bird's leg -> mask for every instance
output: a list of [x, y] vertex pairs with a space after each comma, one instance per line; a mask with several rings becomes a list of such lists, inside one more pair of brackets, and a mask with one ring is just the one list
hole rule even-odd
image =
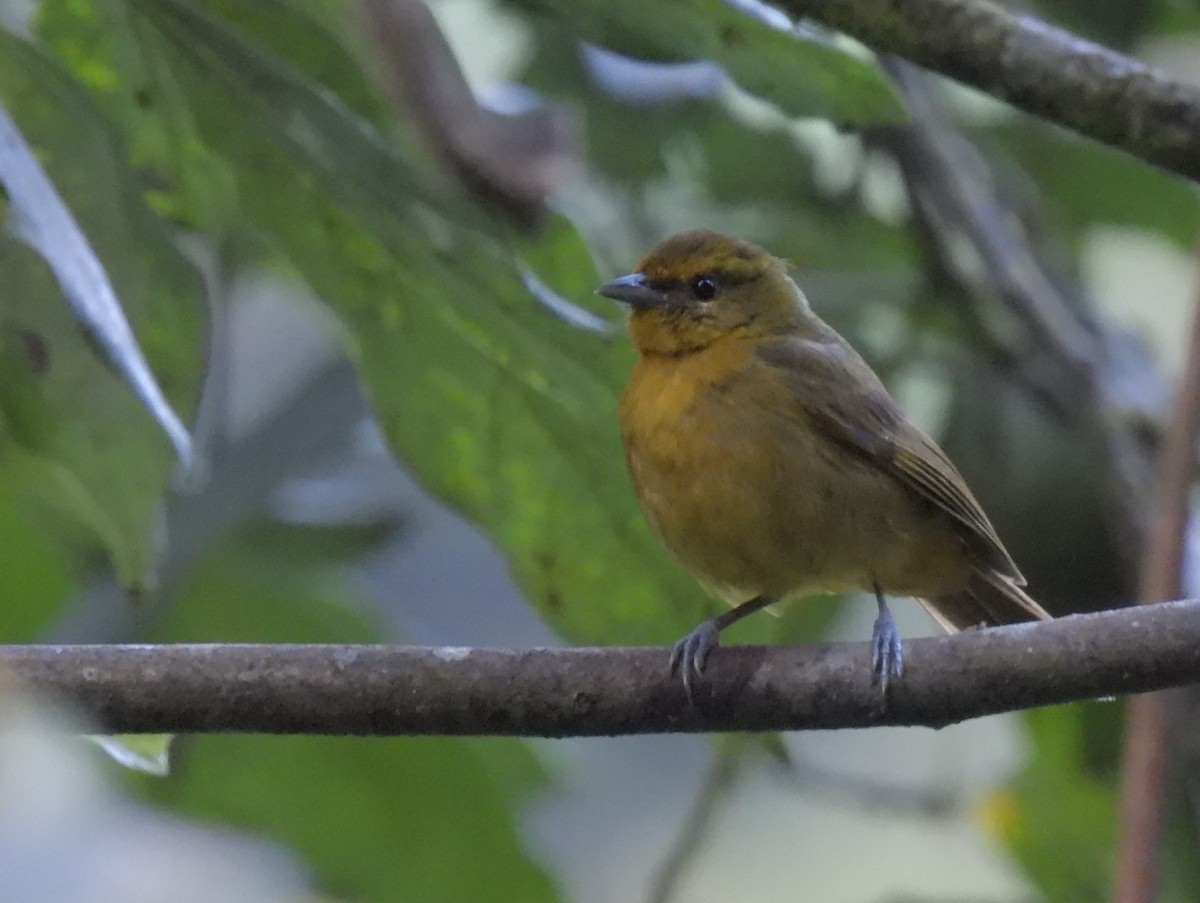
[[698, 680], [705, 668], [709, 654], [719, 643], [719, 632], [747, 616], [778, 601], [774, 596], [760, 595], [736, 606], [723, 614], [703, 622], [675, 644], [670, 659], [671, 674], [680, 669], [684, 686], [689, 700], [693, 699], [693, 681]]
[[880, 684], [882, 693], [886, 697], [890, 681], [901, 676], [903, 671], [903, 654], [901, 638], [893, 617], [887, 605], [882, 589], [879, 584], [875, 582], [874, 590], [878, 604], [878, 615], [874, 623], [872, 638], [872, 662], [874, 679]]

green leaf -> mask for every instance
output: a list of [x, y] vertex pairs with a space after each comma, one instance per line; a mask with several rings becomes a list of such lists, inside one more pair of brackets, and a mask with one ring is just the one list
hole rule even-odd
[[1139, 227], [1161, 233], [1185, 249], [1191, 249], [1195, 238], [1195, 226], [1200, 210], [1200, 195], [1183, 179], [1142, 163], [1116, 151], [1035, 122], [1016, 121], [1000, 132], [1000, 137], [1023, 168], [1033, 176], [1044, 193], [1048, 212], [1078, 234], [1095, 225], [1106, 224]]
[[[1125, 702], [1103, 702], [1041, 709], [1023, 713], [1034, 749], [1025, 771], [984, 809], [997, 834], [1011, 848], [1047, 900], [1101, 900], [1111, 893], [1117, 842], [1122, 749], [1127, 722]], [[1165, 820], [1157, 900], [1173, 903], [1196, 900], [1200, 877], [1196, 861], [1194, 811], [1186, 793], [1171, 790], [1170, 781], [1180, 781], [1182, 791], [1188, 780], [1182, 771], [1169, 781], [1164, 810]]]
[[329, 891], [349, 899], [459, 903], [466, 900], [518, 901], [522, 903], [557, 900], [552, 884], [523, 850], [504, 799], [467, 741], [444, 738], [394, 740], [316, 737], [208, 736], [193, 738], [174, 775], [147, 789], [151, 798], [193, 815], [251, 828], [286, 844], [317, 870]]
[[[536, 29], [534, 54], [521, 76], [542, 92], [561, 98], [584, 111], [589, 168], [603, 176], [606, 201], [611, 204], [627, 192], [629, 209], [619, 207], [624, 227], [618, 236], [603, 234], [597, 238], [632, 255], [645, 251], [644, 246], [627, 247], [647, 231], [646, 242], [662, 237], [664, 228], [685, 228], [697, 223], [735, 233], [761, 244], [794, 262], [801, 285], [809, 292], [814, 284], [813, 268], [826, 268], [825, 276], [855, 282], [844, 303], [859, 311], [864, 303], [863, 281], [880, 272], [879, 284], [894, 285], [896, 269], [914, 267], [913, 241], [906, 227], [886, 222], [820, 185], [815, 157], [829, 158], [854, 153], [858, 142], [817, 127], [811, 148], [798, 143], [794, 130], [777, 125], [747, 126], [720, 98], [668, 100], [648, 107], [621, 101], [598, 91], [581, 67], [579, 54], [556, 29]], [[829, 319], [830, 292], [822, 291], [809, 297]]]
[[127, 734], [125, 735], [92, 735], [87, 738], [123, 767], [133, 770], [160, 777], [167, 775], [170, 770], [169, 754], [174, 735], [168, 734]]
[[742, 88], [776, 104], [788, 115], [825, 117], [843, 125], [856, 126], [903, 120], [904, 111], [884, 74], [872, 63], [850, 53], [809, 29], [778, 28], [744, 13], [725, 0], [658, 0], [652, 3], [630, 0], [521, 0], [517, 5], [544, 13], [557, 19], [571, 34], [637, 58], [667, 62], [704, 59], [720, 64]]
[[78, 587], [60, 531], [54, 529], [53, 518], [48, 521], [18, 501], [6, 486], [0, 485], [0, 546], [4, 551], [4, 566], [0, 568], [0, 626], [0, 635], [6, 643], [34, 642], [41, 636], [61, 605], [77, 591]]
[[989, 802], [984, 814], [995, 832], [1015, 854], [1048, 900], [1095, 900], [1107, 897], [1111, 884], [1116, 832], [1116, 802], [1110, 783], [1101, 779], [1088, 767], [1086, 734], [1087, 706], [1045, 708], [1027, 713], [1025, 718], [1035, 750], [1025, 771]]
[[[157, 506], [173, 464], [170, 447], [142, 406], [90, 344], [42, 258], [13, 238], [0, 235], [0, 305], [0, 482], [24, 503], [84, 528], [87, 544], [105, 547], [123, 583], [136, 587], [149, 579], [155, 556], [153, 537]], [[199, 278], [173, 247], [161, 224], [140, 201], [140, 188], [110, 127], [79, 87], [59, 66], [29, 45], [0, 30], [0, 94], [108, 270], [143, 351], [176, 409], [189, 410], [196, 394], [202, 353]]]
[[7, 110], [0, 104], [0, 179], [10, 200], [10, 230], [45, 259], [90, 340], [100, 348], [104, 361], [116, 370], [170, 438], [184, 467], [192, 464], [192, 446], [188, 431], [166, 401], [135, 339], [105, 270]]
[[328, 87], [344, 103], [358, 114], [373, 122], [384, 123], [391, 118], [391, 109], [361, 76], [357, 61], [350, 52], [359, 23], [351, 3], [325, 0], [257, 0], [253, 4], [241, 0], [205, 0], [205, 6], [272, 53], [285, 60], [305, 76]]

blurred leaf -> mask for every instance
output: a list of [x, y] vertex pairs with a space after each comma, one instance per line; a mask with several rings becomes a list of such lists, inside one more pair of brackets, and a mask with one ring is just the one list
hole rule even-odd
[[[542, 93], [568, 99], [587, 110], [584, 118], [589, 167], [620, 183], [638, 182], [663, 173], [664, 165], [661, 147], [665, 139], [713, 110], [714, 104], [692, 99], [637, 108], [599, 91], [584, 69], [578, 45], [564, 38], [560, 28], [543, 26], [534, 29], [535, 40], [534, 51], [521, 76], [523, 80]], [[629, 131], [631, 122], [635, 124], [636, 132]], [[629, 139], [635, 133], [638, 140]]]
[[147, 789], [150, 797], [193, 815], [252, 828], [287, 844], [321, 875], [323, 884], [336, 895], [375, 902], [420, 900], [426, 903], [484, 900], [532, 903], [558, 899], [549, 878], [529, 860], [515, 832], [512, 815], [467, 741], [447, 738], [383, 739], [209, 735], [192, 739], [174, 775]]
[[[1124, 711], [1123, 703], [1102, 702], [1041, 709], [1023, 713], [1034, 749], [1023, 774], [985, 804], [984, 820], [1015, 854], [1048, 901], [1104, 900], [1111, 892], [1117, 835], [1120, 742]], [[1182, 903], [1195, 899], [1200, 876], [1195, 855], [1195, 831], [1188, 806], [1182, 796], [1168, 803], [1168, 819], [1158, 898], [1163, 903]]]
[[[886, 78], [875, 65], [840, 48], [809, 29], [777, 28], [742, 12], [726, 0], [659, 0], [653, 4], [634, 0], [519, 0], [517, 5], [551, 15], [569, 27], [571, 34], [634, 57], [665, 62], [706, 59], [721, 64], [744, 89], [774, 103], [791, 116], [821, 116], [846, 125], [862, 125], [904, 119], [903, 109]], [[784, 18], [775, 8], [763, 7], [777, 17]]]
[[1116, 834], [1116, 804], [1111, 785], [1093, 775], [1085, 765], [1086, 747], [1083, 733], [1086, 705], [1046, 708], [1025, 714], [1034, 749], [1026, 770], [989, 804], [989, 824], [1017, 857], [1049, 901], [1105, 900], [1111, 886]]
[[257, 0], [253, 4], [241, 0], [206, 0], [205, 6], [294, 67], [307, 77], [328, 87], [344, 103], [358, 114], [373, 122], [388, 123], [393, 111], [362, 77], [357, 62], [345, 45], [353, 41], [354, 35], [343, 37], [340, 30], [352, 31], [359, 25], [349, 3], [324, 0]]
[[[613, 307], [595, 295], [594, 290], [603, 280], [591, 260], [590, 250], [569, 219], [561, 215], [550, 215], [536, 240], [522, 240], [515, 249], [520, 255], [520, 262], [529, 270], [522, 273], [522, 279], [528, 290], [557, 316], [577, 328], [609, 337], [615, 331], [605, 316], [612, 318]], [[587, 307], [572, 304], [567, 298], [586, 299]], [[552, 285], [543, 280], [554, 280]]]
[[167, 734], [127, 734], [125, 735], [92, 735], [87, 738], [122, 766], [129, 769], [160, 777], [167, 775], [170, 770], [169, 751], [175, 735]]
[[[159, 3], [148, 0], [129, 0], [128, 6], [167, 38], [171, 64], [178, 67], [186, 58], [208, 76], [210, 86], [220, 84], [237, 91], [246, 108], [280, 145], [304, 159], [313, 176], [327, 187], [377, 211], [390, 208], [398, 212], [419, 204], [434, 213], [491, 233], [501, 233], [504, 226], [490, 217], [464, 190], [423, 161], [403, 156], [365, 121], [361, 120], [335, 95], [326, 90], [318, 91], [298, 74], [267, 53], [264, 48], [194, 4], [177, 0]], [[339, 135], [338, 129], [354, 127], [355, 135]], [[203, 104], [193, 110], [204, 116], [212, 114]], [[186, 91], [189, 86], [181, 80], [179, 87]]]
[[100, 348], [105, 361], [116, 369], [170, 438], [185, 469], [191, 465], [192, 449], [188, 432], [163, 395], [142, 354], [104, 268], [7, 111], [0, 104], [0, 182], [6, 188], [10, 204], [9, 225], [15, 235], [36, 250], [48, 264], [89, 338]]
[[[106, 548], [124, 585], [137, 587], [149, 578], [155, 554], [152, 536], [158, 503], [173, 464], [169, 446], [135, 398], [97, 355], [66, 304], [45, 262], [21, 242], [0, 235], [0, 270], [6, 274], [0, 295], [0, 477], [15, 498], [78, 524], [91, 534], [85, 542]], [[0, 98], [6, 103], [106, 266], [147, 357], [176, 408], [189, 408], [195, 396], [202, 354], [199, 279], [140, 200], [140, 188], [125, 162], [123, 149], [86, 96], [58, 66], [29, 45], [0, 30]]]
[[[199, 816], [248, 827], [286, 843], [319, 871], [326, 889], [345, 898], [375, 901], [556, 900], [550, 879], [524, 852], [512, 809], [545, 781], [544, 774], [528, 746], [518, 740], [404, 739], [238, 736], [205, 736], [180, 739], [171, 776], [140, 786], [149, 797]], [[343, 577], [301, 546], [290, 550], [281, 531], [267, 547], [244, 535], [233, 538], [192, 573], [180, 599], [155, 639], [162, 641], [271, 642], [370, 641], [378, 638], [368, 601], [353, 598]]]
[[1196, 223], [1200, 213], [1200, 195], [1185, 180], [1144, 164], [1121, 153], [1038, 123], [1018, 120], [999, 134], [1011, 153], [1025, 171], [1035, 177], [1050, 213], [1078, 234], [1096, 224], [1110, 224], [1139, 227], [1158, 232], [1190, 251], [1195, 239]]
[[[800, 142], [791, 130], [777, 126], [748, 126], [720, 99], [680, 98], [647, 106], [618, 99], [598, 91], [582, 67], [578, 50], [553, 29], [536, 29], [535, 51], [522, 76], [540, 90], [585, 108], [589, 163], [609, 184], [628, 190], [633, 210], [626, 214], [627, 244], [660, 222], [679, 222], [669, 218], [673, 199], [664, 189], [669, 185], [692, 191], [697, 220], [679, 226], [720, 226], [715, 221], [727, 211], [738, 224], [735, 231], [785, 257], [801, 270], [797, 277], [807, 290], [814, 280], [804, 272], [813, 268], [837, 268], [832, 277], [848, 280], [846, 303], [858, 309], [863, 301], [860, 273], [882, 273], [885, 280], [900, 267], [914, 267], [913, 241], [905, 226], [881, 221], [847, 197], [840, 198], [818, 187], [812, 148]], [[811, 141], [827, 155], [846, 154], [856, 143], [816, 125]], [[826, 292], [809, 296], [825, 314], [838, 300]], [[655, 241], [663, 236], [654, 231], [641, 241]]]
[[1157, 0], [1153, 3], [1155, 20], [1153, 31], [1162, 34], [1185, 34], [1191, 36], [1200, 29], [1200, 4], [1195, 0]]
[[18, 503], [7, 487], [0, 485], [0, 546], [4, 551], [4, 566], [0, 568], [0, 624], [0, 636], [8, 643], [35, 642], [54, 617], [60, 605], [74, 594], [77, 588], [61, 532], [52, 529], [52, 523]]

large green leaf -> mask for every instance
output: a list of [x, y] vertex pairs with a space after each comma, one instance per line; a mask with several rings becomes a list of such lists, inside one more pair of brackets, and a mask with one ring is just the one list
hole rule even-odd
[[[5, 275], [0, 291], [0, 479], [14, 496], [57, 518], [63, 537], [75, 535], [83, 547], [103, 546], [126, 586], [143, 583], [153, 565], [155, 510], [173, 464], [170, 446], [145, 410], [89, 342], [41, 257], [7, 233], [0, 235], [0, 269]], [[20, 40], [0, 30], [0, 94], [104, 264], [149, 361], [176, 409], [189, 410], [195, 400], [203, 351], [200, 283], [141, 199], [141, 189], [126, 162], [123, 146], [83, 91], [52, 59]]]

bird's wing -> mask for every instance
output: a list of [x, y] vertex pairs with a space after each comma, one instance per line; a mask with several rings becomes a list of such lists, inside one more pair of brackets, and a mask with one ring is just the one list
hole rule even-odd
[[1024, 579], [960, 474], [936, 443], [907, 418], [860, 355], [831, 331], [820, 339], [787, 338], [760, 346], [759, 357], [777, 370], [810, 421], [827, 438], [879, 467], [964, 528], [964, 539], [984, 563], [1024, 586]]

